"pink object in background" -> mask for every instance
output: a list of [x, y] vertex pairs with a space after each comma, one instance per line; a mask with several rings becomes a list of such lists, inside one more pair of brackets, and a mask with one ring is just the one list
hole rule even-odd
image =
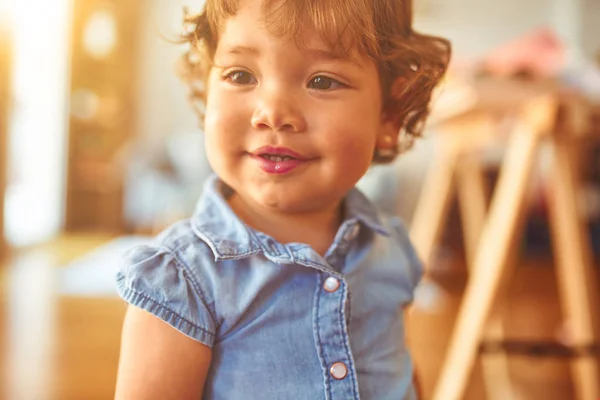
[[555, 33], [550, 28], [539, 28], [500, 46], [490, 52], [483, 60], [483, 69], [494, 76], [507, 77], [523, 73], [533, 77], [546, 78], [554, 77], [564, 69], [566, 62], [565, 46]]

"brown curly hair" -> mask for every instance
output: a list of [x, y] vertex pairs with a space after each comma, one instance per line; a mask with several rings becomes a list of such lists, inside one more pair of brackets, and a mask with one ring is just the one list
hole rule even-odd
[[[384, 113], [391, 116], [401, 129], [400, 141], [393, 155], [382, 156], [376, 153], [373, 161], [378, 164], [392, 161], [397, 154], [410, 148], [415, 138], [421, 135], [428, 113], [433, 90], [439, 84], [445, 73], [450, 59], [451, 45], [446, 39], [418, 33], [413, 30], [412, 0], [263, 0], [263, 8], [271, 31], [277, 35], [290, 35], [296, 39], [306, 20], [311, 22], [324, 41], [330, 45], [333, 52], [349, 57], [357, 49], [374, 60], [378, 67], [383, 95]], [[202, 120], [204, 115], [203, 105], [206, 98], [206, 81], [218, 43], [220, 31], [226, 19], [236, 14], [240, 0], [206, 0], [204, 10], [197, 14], [184, 13], [184, 31], [180, 42], [190, 46], [182, 58], [180, 74], [189, 86], [192, 105]]]

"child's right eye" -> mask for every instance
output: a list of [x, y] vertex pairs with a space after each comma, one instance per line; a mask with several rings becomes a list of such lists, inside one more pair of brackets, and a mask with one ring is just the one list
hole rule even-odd
[[240, 70], [235, 70], [237, 71], [232, 71], [226, 74], [225, 77], [228, 80], [237, 85], [247, 85], [256, 83], [256, 79], [249, 72]]

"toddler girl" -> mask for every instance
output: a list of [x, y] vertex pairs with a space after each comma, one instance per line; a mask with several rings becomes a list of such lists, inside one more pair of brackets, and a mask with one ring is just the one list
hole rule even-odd
[[448, 66], [449, 42], [413, 32], [410, 0], [207, 0], [202, 14], [186, 16], [186, 40], [191, 45], [184, 62], [194, 99], [203, 100], [202, 116], [208, 160], [216, 174], [207, 181], [193, 217], [173, 225], [157, 237], [153, 245], [134, 248], [126, 256], [117, 278], [119, 294], [131, 305], [125, 318], [116, 395], [117, 399], [283, 399], [287, 400], [414, 399], [412, 363], [404, 341], [403, 309], [410, 303], [422, 271], [403, 224], [398, 219], [381, 214], [354, 186], [373, 163], [389, 162], [419, 134], [432, 93]]

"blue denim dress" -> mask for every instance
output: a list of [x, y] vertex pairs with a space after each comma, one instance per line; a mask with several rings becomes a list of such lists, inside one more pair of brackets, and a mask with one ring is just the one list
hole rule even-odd
[[299, 243], [282, 244], [265, 234], [251, 229], [238, 218], [226, 202], [220, 181], [214, 176], [208, 180], [193, 217], [175, 224], [158, 236], [152, 245], [137, 247], [127, 253], [117, 276], [118, 292], [127, 302], [153, 314], [184, 334], [212, 348], [213, 358], [202, 399], [285, 400], [387, 400], [414, 399], [412, 362], [404, 341], [403, 307], [411, 303], [414, 289], [422, 275], [422, 267], [409, 240], [406, 230], [398, 219], [381, 217], [361, 192], [354, 188], [345, 199], [345, 217], [332, 245], [323, 258], [308, 245]]

